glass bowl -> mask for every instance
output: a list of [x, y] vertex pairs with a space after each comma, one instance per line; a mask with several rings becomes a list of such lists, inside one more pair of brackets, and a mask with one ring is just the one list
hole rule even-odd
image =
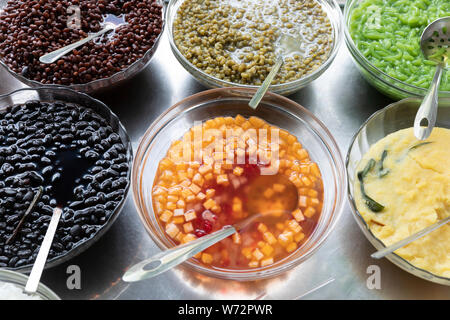
[[[313, 72], [302, 78], [297, 80], [281, 84], [277, 84], [269, 86], [269, 91], [280, 94], [287, 95], [295, 92], [304, 87], [317, 78], [330, 66], [336, 55], [341, 43], [342, 35], [342, 14], [338, 3], [334, 0], [316, 0], [320, 3], [330, 19], [333, 31], [333, 47], [327, 60], [318, 68]], [[259, 86], [235, 83], [223, 80], [206, 73], [196, 67], [180, 52], [173, 39], [173, 24], [176, 18], [177, 11], [184, 0], [171, 0], [168, 6], [167, 11], [168, 36], [172, 51], [177, 59], [186, 70], [197, 80], [208, 88], [232, 87], [251, 88], [258, 88]]]
[[[11, 283], [22, 289], [24, 289], [28, 280], [27, 276], [20, 273], [8, 270], [0, 269], [0, 282]], [[56, 293], [43, 284], [39, 282], [38, 288], [36, 294], [43, 300], [61, 300]]]
[[[360, 128], [353, 138], [348, 151], [346, 162], [348, 185], [348, 193], [353, 215], [357, 223], [366, 237], [375, 248], [379, 250], [385, 247], [382, 241], [375, 237], [369, 228], [362, 216], [357, 209], [353, 196], [354, 194], [354, 185], [357, 167], [364, 154], [369, 150], [371, 146], [381, 139], [390, 134], [399, 130], [412, 127], [413, 125], [416, 113], [421, 103], [421, 98], [411, 97], [397, 102], [390, 105], [372, 115]], [[395, 253], [386, 256], [392, 263], [418, 277], [441, 284], [450, 285], [450, 278], [447, 278], [433, 274], [428, 271], [419, 268], [413, 265]], [[436, 126], [446, 128], [450, 128], [450, 99], [441, 99], [437, 117]]]
[[[428, 91], [428, 89], [423, 88], [412, 85], [392, 77], [373, 65], [359, 50], [351, 37], [349, 28], [350, 18], [354, 9], [364, 0], [347, 0], [344, 11], [344, 24], [345, 42], [355, 63], [363, 76], [369, 83], [382, 93], [396, 100], [398, 100], [413, 96], [417, 96], [421, 97], [425, 96]], [[450, 91], [440, 91], [439, 97], [450, 98]]]
[[[37, 100], [45, 102], [56, 102], [58, 101], [70, 104], [77, 104], [91, 109], [108, 121], [114, 132], [119, 135], [123, 144], [127, 150], [127, 162], [129, 167], [127, 179], [128, 183], [125, 189], [125, 195], [103, 226], [90, 238], [79, 243], [66, 253], [62, 255], [47, 260], [45, 267], [48, 268], [55, 266], [71, 259], [85, 250], [95, 242], [108, 230], [119, 215], [125, 202], [130, 184], [131, 176], [131, 166], [133, 159], [133, 154], [130, 139], [125, 129], [116, 115], [102, 102], [91, 97], [86, 94], [77, 92], [66, 87], [53, 88], [45, 87], [39, 88], [26, 88], [17, 90], [11, 93], [0, 96], [0, 111], [12, 105], [23, 103], [29, 100]], [[26, 265], [19, 267], [10, 269], [15, 271], [26, 272], [31, 271], [31, 265]]]
[[172, 142], [179, 139], [193, 126], [195, 121], [203, 121], [220, 116], [235, 116], [239, 114], [245, 117], [256, 116], [297, 136], [302, 144], [308, 151], [312, 160], [318, 163], [321, 171], [324, 184], [324, 203], [322, 212], [317, 225], [309, 240], [290, 256], [267, 267], [255, 269], [237, 270], [208, 268], [191, 259], [183, 264], [189, 268], [206, 275], [226, 279], [243, 280], [252, 280], [273, 277], [296, 266], [310, 257], [323, 243], [336, 224], [341, 212], [345, 196], [345, 187], [346, 181], [344, 164], [338, 147], [333, 137], [324, 125], [306, 109], [294, 102], [277, 94], [267, 93], [255, 111], [247, 105], [256, 90], [235, 87], [208, 90], [191, 96], [179, 102], [170, 108], [155, 120], [141, 139], [135, 158], [132, 177], [132, 185], [134, 201], [140, 217], [147, 231], [156, 244], [163, 250], [174, 245], [165, 234], [154, 213], [151, 195], [155, 176], [159, 162], [166, 154]]
[[[153, 46], [139, 59], [127, 67], [109, 77], [94, 80], [87, 83], [79, 84], [72, 84], [67, 87], [80, 92], [91, 93], [97, 92], [107, 88], [112, 87], [124, 81], [132, 78], [142, 71], [149, 64], [157, 49], [165, 27], [165, 15], [166, 5], [164, 0], [156, 0], [162, 7], [162, 19], [163, 21], [161, 31], [157, 38], [156, 38]], [[12, 70], [0, 58], [0, 65], [4, 67], [11, 75], [26, 85], [33, 88], [40, 87], [60, 87], [65, 85], [53, 84], [45, 84], [32, 80], [31, 80]], [[7, 5], [7, 1], [0, 1], [0, 14]]]

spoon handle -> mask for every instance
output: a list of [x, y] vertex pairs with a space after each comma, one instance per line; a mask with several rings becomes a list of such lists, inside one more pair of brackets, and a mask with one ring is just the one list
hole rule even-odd
[[85, 38], [56, 50], [42, 56], [39, 59], [41, 63], [49, 64], [53, 63], [63, 56], [80, 46], [105, 33], [115, 28], [109, 25], [106, 25], [105, 28], [93, 34], [92, 34]]
[[43, 241], [40, 248], [29, 277], [24, 291], [28, 293], [35, 293], [38, 287], [43, 270], [46, 263], [47, 257], [52, 244], [53, 240], [62, 212], [62, 208], [56, 207], [53, 211], [52, 217], [47, 230]]
[[450, 221], [450, 215], [448, 217], [437, 222], [419, 231], [404, 239], [385, 248], [378, 251], [371, 255], [372, 258], [379, 259], [408, 244], [411, 242], [424, 236], [438, 228], [446, 224]]
[[[436, 121], [436, 117], [438, 104], [438, 95], [442, 74], [444, 69], [442, 64], [438, 64], [431, 86], [420, 107], [416, 115], [414, 126], [414, 134], [417, 139], [422, 140], [428, 138], [432, 131], [434, 127]], [[422, 128], [421, 123], [425, 118], [427, 121], [427, 126]]]
[[271, 83], [278, 72], [279, 69], [283, 63], [283, 56], [279, 55], [275, 63], [275, 64], [261, 86], [259, 88], [249, 103], [249, 106], [254, 109], [256, 109], [258, 105], [264, 96], [268, 89]]
[[133, 282], [138, 281], [156, 276], [172, 268], [185, 261], [207, 248], [235, 233], [236, 229], [232, 226], [227, 226], [209, 235], [207, 235], [185, 244], [159, 253], [152, 257], [134, 265], [124, 274], [123, 279], [126, 282]]

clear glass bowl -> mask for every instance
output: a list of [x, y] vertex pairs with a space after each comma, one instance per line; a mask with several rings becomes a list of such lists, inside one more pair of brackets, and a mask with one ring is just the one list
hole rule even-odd
[[[354, 194], [354, 185], [357, 167], [364, 154], [369, 150], [371, 146], [381, 139], [390, 134], [399, 130], [412, 127], [414, 122], [415, 116], [421, 103], [421, 98], [410, 97], [397, 102], [390, 105], [372, 115], [360, 128], [353, 138], [348, 151], [346, 162], [348, 185], [348, 193], [353, 215], [357, 223], [366, 237], [377, 250], [379, 250], [385, 247], [382, 241], [376, 238], [357, 209], [353, 196]], [[393, 263], [403, 269], [421, 278], [442, 284], [450, 285], [450, 279], [433, 274], [428, 271], [416, 267], [395, 253], [392, 253], [386, 257]], [[436, 124], [437, 127], [450, 128], [450, 99], [443, 98], [440, 102]]]
[[141, 139], [134, 161], [132, 177], [132, 185], [134, 201], [140, 217], [148, 233], [159, 247], [164, 250], [174, 245], [165, 234], [164, 229], [160, 226], [153, 210], [152, 199], [152, 190], [155, 176], [159, 162], [166, 154], [172, 142], [181, 138], [183, 134], [193, 126], [195, 121], [203, 121], [220, 116], [235, 116], [239, 113], [245, 117], [257, 116], [271, 124], [287, 130], [292, 134], [298, 137], [303, 146], [308, 150], [312, 160], [318, 163], [322, 174], [324, 185], [324, 206], [317, 226], [308, 241], [300, 247], [297, 251], [286, 258], [270, 266], [256, 269], [237, 270], [208, 268], [191, 259], [183, 264], [188, 267], [203, 274], [219, 278], [239, 280], [253, 280], [275, 276], [296, 266], [310, 257], [323, 243], [336, 224], [344, 202], [346, 180], [344, 164], [338, 147], [332, 135], [322, 123], [306, 109], [294, 102], [277, 94], [267, 93], [256, 110], [249, 107], [248, 103], [255, 92], [253, 89], [241, 88], [222, 88], [209, 90], [193, 95], [179, 102], [170, 108], [155, 120]]
[[[382, 93], [396, 100], [398, 100], [413, 96], [417, 96], [421, 97], [425, 96], [428, 91], [428, 89], [423, 88], [412, 85], [392, 77], [373, 65], [359, 50], [351, 37], [349, 28], [350, 18], [354, 9], [364, 0], [347, 0], [344, 11], [344, 24], [345, 42], [355, 63], [363, 76], [369, 83]], [[439, 97], [450, 98], [450, 91], [440, 91]]]
[[[10, 283], [15, 285], [20, 288], [24, 289], [26, 285], [28, 278], [26, 275], [16, 272], [8, 270], [0, 269], [0, 282]], [[38, 288], [36, 294], [43, 300], [61, 300], [56, 293], [43, 284], [39, 282]]]
[[[269, 91], [280, 94], [287, 95], [295, 92], [304, 87], [317, 78], [330, 66], [334, 59], [340, 46], [342, 38], [342, 14], [338, 3], [334, 0], [316, 0], [320, 3], [330, 19], [333, 31], [333, 47], [327, 60], [318, 68], [312, 73], [300, 79], [282, 84], [271, 85]], [[177, 59], [188, 72], [202, 84], [209, 88], [231, 87], [252, 88], [257, 88], [260, 86], [251, 85], [247, 85], [225, 81], [206, 73], [193, 65], [189, 60], [185, 58], [176, 45], [173, 38], [173, 24], [176, 18], [177, 11], [184, 0], [171, 0], [167, 9], [167, 24], [169, 41], [172, 51]]]
[[[29, 100], [37, 100], [45, 102], [56, 102], [58, 101], [70, 104], [77, 104], [91, 109], [108, 121], [114, 132], [120, 136], [122, 142], [127, 149], [127, 161], [129, 168], [127, 179], [131, 181], [131, 166], [133, 159], [133, 154], [130, 139], [125, 129], [118, 118], [104, 103], [85, 94], [77, 92], [66, 87], [53, 88], [45, 87], [39, 88], [26, 88], [17, 90], [11, 93], [0, 96], [0, 110], [3, 110], [9, 106], [24, 103]], [[48, 260], [45, 267], [48, 268], [55, 266], [69, 260], [84, 251], [101, 237], [111, 226], [118, 216], [125, 202], [130, 184], [128, 181], [125, 191], [124, 197], [111, 215], [108, 220], [97, 232], [94, 236], [87, 240], [80, 243], [65, 254]], [[31, 270], [31, 265], [26, 265], [12, 269], [21, 272], [27, 272]]]
[[[103, 90], [103, 89], [115, 86], [123, 81], [131, 79], [143, 70], [149, 64], [157, 49], [165, 27], [165, 15], [166, 5], [164, 0], [156, 0], [162, 7], [162, 16], [163, 22], [160, 34], [157, 37], [153, 46], [139, 59], [127, 67], [109, 77], [95, 80], [82, 84], [72, 84], [67, 87], [77, 91], [88, 93], [92, 93]], [[11, 75], [26, 85], [33, 88], [45, 86], [46, 87], [60, 87], [64, 85], [56, 84], [44, 84], [27, 78], [13, 71], [0, 58], [0, 65], [4, 67]], [[0, 14], [7, 5], [7, 1], [0, 1]]]

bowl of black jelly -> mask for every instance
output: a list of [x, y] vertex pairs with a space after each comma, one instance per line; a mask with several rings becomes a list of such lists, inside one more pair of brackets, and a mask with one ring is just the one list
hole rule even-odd
[[[0, 268], [29, 271], [34, 262], [47, 229], [54, 208], [64, 203], [62, 214], [48, 258], [46, 267], [51, 267], [68, 260], [86, 249], [106, 232], [118, 216], [123, 206], [129, 189], [132, 158], [131, 142], [125, 129], [115, 114], [103, 103], [85, 94], [64, 88], [45, 88], [21, 89], [0, 97]], [[24, 214], [40, 189], [41, 194], [30, 213], [24, 219]]]

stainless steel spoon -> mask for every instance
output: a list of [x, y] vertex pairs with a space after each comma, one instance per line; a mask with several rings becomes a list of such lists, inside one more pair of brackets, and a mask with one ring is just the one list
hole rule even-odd
[[126, 23], [123, 18], [116, 16], [112, 14], [107, 14], [103, 22], [103, 29], [95, 33], [91, 34], [87, 37], [76, 42], [41, 56], [39, 59], [41, 63], [49, 64], [53, 63], [68, 53], [86, 43], [110, 31], [114, 30], [121, 25]]
[[264, 96], [277, 73], [284, 62], [285, 57], [296, 52], [303, 54], [305, 52], [301, 47], [301, 41], [299, 38], [286, 34], [282, 34], [279, 38], [276, 44], [279, 52], [277, 56], [276, 61], [270, 72], [249, 103], [249, 106], [254, 109], [256, 108]]
[[380, 250], [371, 255], [372, 258], [379, 259], [412, 242], [424, 236], [446, 224], [450, 222], [450, 216], [446, 218], [441, 220], [440, 220], [433, 224], [417, 232], [406, 238]]
[[450, 17], [445, 17], [436, 20], [427, 26], [422, 34], [420, 43], [422, 52], [426, 59], [433, 61], [437, 63], [436, 71], [431, 85], [428, 92], [423, 101], [416, 115], [414, 126], [414, 134], [417, 139], [423, 140], [429, 137], [435, 125], [438, 105], [438, 93], [442, 75], [444, 70], [447, 66], [448, 60], [450, 56]]
[[[255, 210], [259, 210], [263, 207], [267, 207], [269, 211], [255, 213], [234, 225], [225, 226], [220, 230], [180, 246], [175, 247], [159, 253], [152, 257], [134, 265], [125, 273], [122, 279], [126, 282], [134, 282], [154, 277], [182, 263], [205, 249], [226, 238], [238, 231], [244, 229], [256, 220], [262, 217], [266, 217], [270, 218], [273, 215], [279, 215], [280, 211], [271, 211], [270, 206], [266, 206], [257, 199], [256, 194], [260, 195], [259, 200], [261, 200], [262, 194], [259, 189], [267, 183], [271, 176], [261, 176], [252, 183], [248, 196], [249, 200], [248, 205], [249, 211]], [[298, 194], [295, 185], [286, 177], [282, 175], [275, 175], [277, 178], [277, 183], [283, 183], [287, 189], [283, 192], [283, 196], [289, 200], [283, 201], [286, 214], [291, 212], [298, 206]]]

